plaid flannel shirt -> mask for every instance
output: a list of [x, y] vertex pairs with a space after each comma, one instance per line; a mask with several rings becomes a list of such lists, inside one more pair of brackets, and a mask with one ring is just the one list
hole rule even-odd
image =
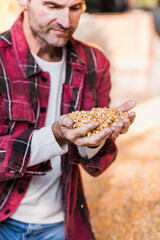
[[[43, 72], [36, 63], [31, 54], [24, 35], [22, 27], [23, 13], [21, 15], [10, 30], [0, 35], [0, 222], [11, 216], [18, 206], [26, 193], [31, 177], [37, 175], [43, 175], [51, 170], [50, 160], [32, 167], [27, 167], [30, 158], [31, 142], [32, 136], [34, 131], [44, 126], [48, 102], [50, 86], [50, 80], [48, 72]], [[67, 45], [67, 62], [66, 79], [63, 88], [61, 106], [61, 114], [65, 114], [77, 110], [88, 110], [94, 107], [101, 107], [108, 106], [110, 101], [109, 94], [111, 87], [109, 71], [109, 63], [102, 53], [97, 50], [71, 38]], [[83, 189], [78, 165], [81, 164], [92, 176], [97, 176], [103, 172], [111, 163], [116, 157], [117, 149], [113, 140], [108, 140], [99, 153], [90, 160], [82, 158], [79, 154], [75, 145], [69, 142], [69, 151], [62, 156], [62, 176], [63, 196], [65, 216], [65, 222], [66, 240], [85, 240], [94, 239], [89, 220], [89, 216], [87, 207], [83, 193]]]

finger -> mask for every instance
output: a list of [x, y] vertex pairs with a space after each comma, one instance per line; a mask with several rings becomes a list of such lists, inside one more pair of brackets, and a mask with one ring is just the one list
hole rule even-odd
[[126, 129], [124, 128], [129, 128], [129, 127], [133, 122], [135, 118], [135, 113], [133, 112], [131, 113], [130, 113], [128, 117], [126, 117], [122, 120], [123, 124], [123, 128]]
[[88, 137], [79, 138], [77, 141], [77, 145], [82, 146], [96, 146], [100, 145], [103, 141], [110, 137], [111, 133], [112, 135], [112, 130], [110, 128], [106, 128], [102, 130], [95, 134], [90, 137], [86, 136]]
[[104, 140], [105, 138], [105, 140], [110, 137], [110, 135], [114, 132], [110, 129], [112, 128], [104, 128], [104, 129], [93, 135], [91, 139], [93, 142], [96, 141], [98, 143]]
[[122, 122], [123, 122], [123, 129], [128, 128], [129, 128], [130, 124], [131, 126], [131, 121], [129, 117], [125, 118], [124, 118]]
[[134, 122], [134, 119], [128, 117], [128, 118], [123, 119], [122, 123], [123, 121], [123, 126], [121, 130], [120, 134], [124, 134], [127, 133], [129, 128], [132, 123], [132, 119]]
[[124, 134], [128, 132], [129, 128], [130, 127], [122, 129], [121, 134]]
[[123, 126], [123, 122], [119, 122], [116, 126], [111, 136], [111, 137], [115, 139], [120, 135], [124, 125]]
[[90, 132], [93, 131], [95, 128], [99, 126], [99, 122], [95, 122], [97, 121], [93, 122], [92, 122], [83, 126], [79, 127], [73, 129], [73, 133], [75, 138], [83, 137], [87, 135], [89, 131]]
[[122, 134], [124, 134], [128, 132], [130, 126], [134, 121], [136, 115], [135, 112], [131, 112], [128, 117], [129, 118], [124, 118], [123, 121], [123, 127], [121, 133]]
[[133, 100], [129, 100], [131, 101], [128, 101], [118, 107], [117, 108], [118, 112], [119, 111], [125, 112], [130, 110], [134, 107], [136, 106], [136, 102]]
[[71, 118], [66, 114], [64, 115], [62, 115], [59, 120], [59, 123], [61, 127], [65, 127], [70, 128], [73, 126], [74, 122], [72, 119], [73, 118]]
[[129, 117], [131, 124], [134, 122], [136, 115], [136, 113], [134, 112], [130, 112], [128, 117]]

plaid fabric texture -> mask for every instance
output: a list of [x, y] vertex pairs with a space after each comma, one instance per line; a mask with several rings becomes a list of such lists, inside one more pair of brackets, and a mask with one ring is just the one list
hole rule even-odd
[[[34, 131], [44, 126], [48, 102], [50, 87], [50, 81], [48, 72], [42, 72], [32, 56], [28, 47], [22, 28], [23, 13], [14, 24], [11, 30], [0, 35], [0, 222], [12, 215], [22, 200], [26, 192], [32, 176], [45, 174], [51, 170], [50, 159], [44, 163], [28, 168], [31, 146], [31, 140]], [[109, 95], [111, 86], [109, 71], [109, 63], [102, 53], [97, 50], [72, 39], [67, 43], [67, 61], [66, 80], [63, 86], [61, 109], [61, 114], [65, 114], [75, 110], [88, 110], [94, 107], [101, 107], [108, 106], [110, 101]], [[104, 146], [98, 154], [90, 160], [84, 159], [78, 154], [77, 147], [73, 144], [69, 142], [69, 152], [62, 156], [62, 174], [63, 196], [65, 216], [65, 220], [66, 240], [85, 240], [94, 239], [90, 224], [88, 211], [83, 192], [80, 173], [78, 165], [81, 164], [92, 176], [97, 176], [103, 172], [111, 163], [115, 159], [117, 151], [114, 141], [110, 140]]]

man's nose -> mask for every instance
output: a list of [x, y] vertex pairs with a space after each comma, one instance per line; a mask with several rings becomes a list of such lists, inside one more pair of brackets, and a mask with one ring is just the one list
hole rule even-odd
[[65, 29], [69, 29], [71, 27], [70, 18], [70, 9], [67, 8], [63, 9], [63, 10], [60, 14], [58, 18], [58, 23]]

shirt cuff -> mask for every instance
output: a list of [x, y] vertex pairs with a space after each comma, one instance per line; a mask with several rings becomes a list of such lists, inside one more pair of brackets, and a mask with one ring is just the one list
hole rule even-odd
[[49, 127], [44, 127], [39, 130], [36, 130], [33, 134], [33, 135], [31, 143], [31, 153], [30, 160], [28, 166], [28, 167], [36, 165], [42, 162], [44, 162], [51, 158], [52, 158], [58, 155], [62, 155], [68, 151], [68, 143], [65, 144], [61, 146], [58, 144], [54, 136], [52, 131], [51, 126], [47, 126]]
[[80, 146], [76, 147], [78, 148], [78, 151], [81, 156], [81, 157], [85, 158], [90, 159], [95, 156], [104, 145], [105, 143], [105, 141], [101, 143], [98, 147], [94, 148], [90, 148], [85, 146], [81, 147]]

